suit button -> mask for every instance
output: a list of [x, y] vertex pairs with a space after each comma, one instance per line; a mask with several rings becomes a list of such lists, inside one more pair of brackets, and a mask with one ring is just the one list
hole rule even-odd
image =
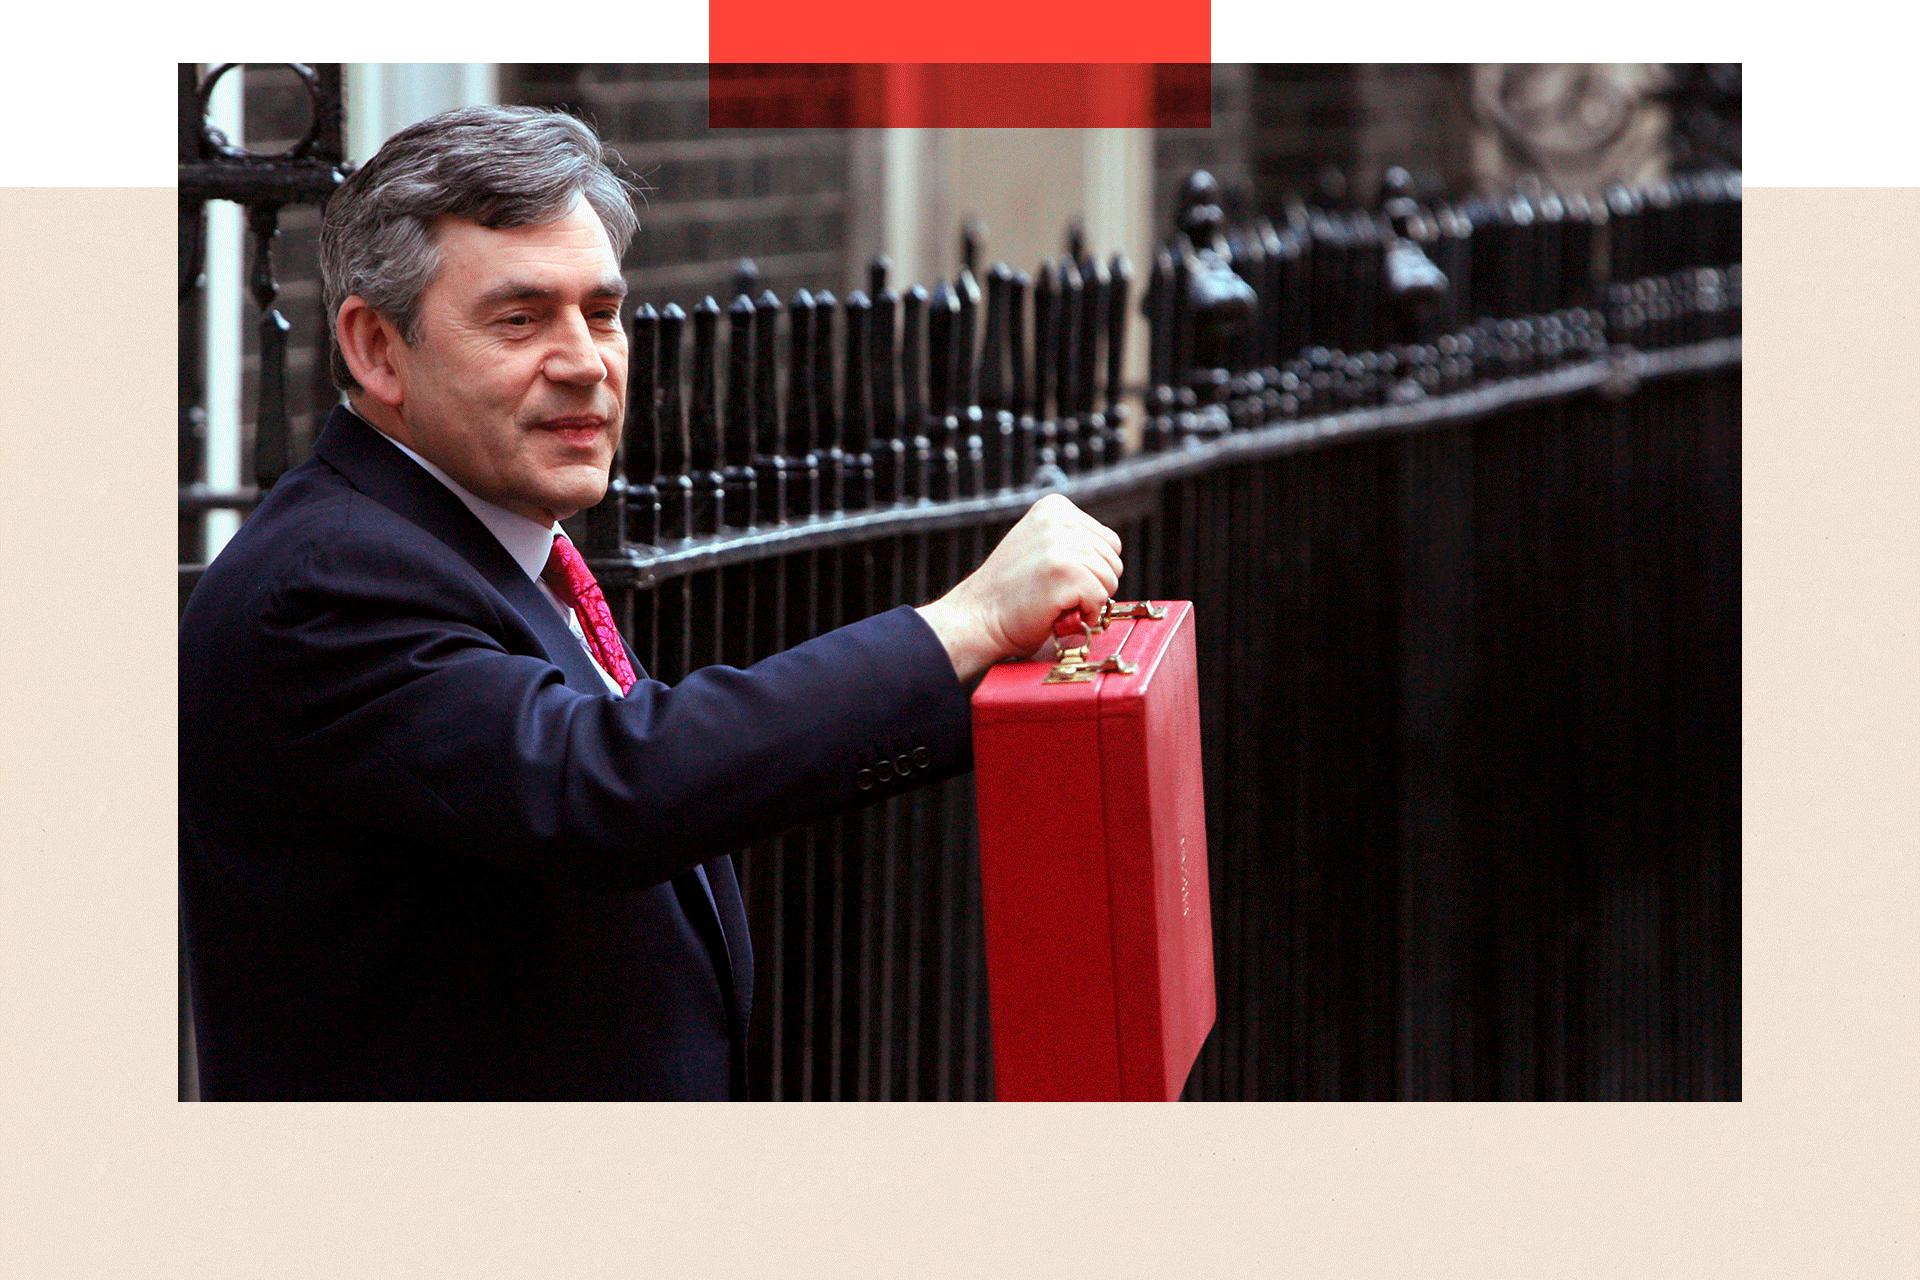
[[913, 767], [912, 762], [908, 754], [903, 753], [894, 760], [894, 768], [896, 775], [903, 778], [909, 775]]
[[931, 755], [930, 750], [924, 746], [917, 746], [911, 753], [913, 763], [920, 768], [926, 768], [930, 765]]
[[872, 788], [875, 784], [875, 779], [873, 771], [862, 767], [857, 773], [855, 779], [857, 788], [864, 791]]
[[873, 773], [875, 777], [882, 781], [890, 779], [892, 775], [892, 768], [889, 761], [882, 759], [873, 767]]

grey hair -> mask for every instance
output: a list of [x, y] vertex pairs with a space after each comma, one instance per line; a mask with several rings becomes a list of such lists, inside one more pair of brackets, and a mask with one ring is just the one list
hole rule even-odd
[[[441, 217], [461, 217], [493, 230], [533, 225], [562, 216], [580, 195], [601, 219], [616, 258], [621, 258], [639, 226], [631, 195], [644, 189], [588, 125], [566, 113], [525, 106], [473, 106], [440, 113], [395, 133], [366, 164], [349, 176], [328, 200], [319, 237], [323, 295], [330, 332], [345, 298], [356, 294], [395, 325], [409, 346], [419, 341], [419, 302], [441, 265], [431, 227]], [[359, 389], [335, 343], [328, 368], [335, 385], [345, 392]]]

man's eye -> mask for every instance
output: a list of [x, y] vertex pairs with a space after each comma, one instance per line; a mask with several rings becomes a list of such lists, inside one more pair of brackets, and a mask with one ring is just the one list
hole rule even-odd
[[515, 327], [524, 327], [532, 323], [532, 317], [524, 314], [515, 314], [505, 318], [503, 323]]

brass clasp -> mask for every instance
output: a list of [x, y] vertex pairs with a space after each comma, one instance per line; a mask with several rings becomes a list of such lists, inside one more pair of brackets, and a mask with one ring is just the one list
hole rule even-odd
[[1081, 634], [1077, 643], [1069, 644], [1064, 636], [1056, 635], [1057, 661], [1043, 679], [1044, 684], [1089, 682], [1102, 673], [1131, 674], [1137, 669], [1136, 664], [1115, 654], [1097, 662], [1089, 661], [1087, 656], [1092, 634], [1105, 630], [1108, 623], [1115, 619], [1164, 619], [1166, 608], [1147, 602], [1116, 603], [1109, 599], [1103, 606], [1098, 622], [1090, 627], [1081, 619]]
[[1059, 658], [1043, 679], [1043, 684], [1090, 682], [1097, 674], [1106, 673], [1131, 674], [1137, 669], [1136, 664], [1117, 655], [1111, 655], [1097, 662], [1087, 661], [1085, 647], [1062, 649]]
[[1136, 602], [1117, 603], [1109, 599], [1103, 607], [1101, 618], [1101, 628], [1114, 619], [1136, 619], [1163, 620], [1166, 615], [1165, 607], [1144, 601]]

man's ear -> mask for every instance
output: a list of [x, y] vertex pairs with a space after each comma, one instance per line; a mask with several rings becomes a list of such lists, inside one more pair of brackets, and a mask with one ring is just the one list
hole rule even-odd
[[401, 339], [393, 324], [357, 295], [350, 295], [341, 304], [335, 321], [335, 340], [356, 383], [377, 402], [390, 407], [398, 407], [404, 399], [404, 383], [395, 355]]

